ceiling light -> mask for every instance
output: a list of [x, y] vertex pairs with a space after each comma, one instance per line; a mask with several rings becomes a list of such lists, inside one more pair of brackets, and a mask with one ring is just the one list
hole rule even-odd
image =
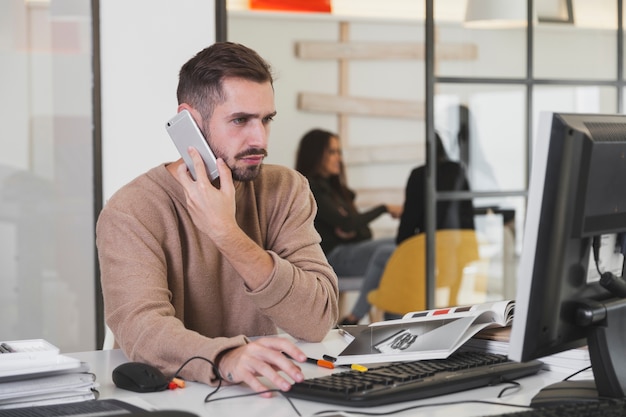
[[463, 24], [467, 27], [476, 28], [504, 28], [525, 27], [527, 24], [527, 2], [524, 0], [467, 0], [465, 20]]

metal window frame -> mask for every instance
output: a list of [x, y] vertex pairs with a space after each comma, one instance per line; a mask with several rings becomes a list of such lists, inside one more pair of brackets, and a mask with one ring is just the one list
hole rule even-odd
[[[426, 229], [426, 300], [427, 308], [435, 308], [435, 239], [436, 207], [437, 201], [469, 198], [490, 197], [527, 196], [532, 152], [533, 93], [535, 85], [587, 85], [616, 87], [617, 113], [624, 113], [624, 77], [623, 0], [617, 0], [617, 15], [618, 19], [617, 38], [617, 75], [615, 80], [589, 80], [537, 79], [533, 78], [534, 68], [533, 56], [534, 44], [534, 26], [533, 22], [534, 8], [534, 0], [527, 1], [527, 17], [526, 74], [525, 78], [514, 78], [508, 79], [484, 77], [480, 78], [462, 77], [436, 77], [434, 66], [435, 31], [434, 12], [434, 0], [426, 0], [425, 42], [426, 58], [425, 68], [426, 138], [427, 149], [426, 156]], [[434, 110], [434, 97], [435, 85], [447, 83], [504, 84], [520, 84], [526, 86], [526, 112], [525, 117], [527, 158], [526, 169], [526, 186], [524, 190], [510, 192], [437, 192], [436, 187]], [[568, 0], [568, 13], [573, 24], [572, 1]]]

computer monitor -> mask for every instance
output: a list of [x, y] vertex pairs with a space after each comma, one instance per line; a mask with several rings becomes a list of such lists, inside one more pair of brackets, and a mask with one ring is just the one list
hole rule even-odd
[[[623, 233], [626, 229], [626, 115], [542, 113], [532, 164], [523, 242], [519, 268], [515, 311], [510, 342], [509, 358], [518, 361], [527, 361], [588, 344], [595, 384], [588, 384], [588, 392], [605, 397], [624, 397], [626, 392], [626, 295], [626, 283], [623, 279], [624, 263]], [[567, 384], [560, 384], [558, 394], [566, 398], [580, 398], [580, 392], [568, 391]]]

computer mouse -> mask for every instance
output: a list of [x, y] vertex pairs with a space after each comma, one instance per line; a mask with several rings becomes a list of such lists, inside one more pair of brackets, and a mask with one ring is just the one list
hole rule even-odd
[[160, 370], [153, 366], [148, 364], [137, 362], [128, 362], [120, 365], [115, 368], [112, 373], [112, 380], [116, 386], [123, 389], [141, 393], [161, 391], [167, 389], [170, 381]]

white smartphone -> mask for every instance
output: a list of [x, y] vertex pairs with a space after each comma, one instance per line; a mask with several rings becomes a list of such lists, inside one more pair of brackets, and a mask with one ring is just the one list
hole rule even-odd
[[216, 180], [219, 176], [216, 162], [216, 158], [203, 135], [188, 110], [182, 110], [166, 123], [166, 129], [171, 138], [187, 166], [194, 180], [197, 178], [192, 159], [187, 151], [189, 146], [192, 146], [198, 150], [205, 164], [207, 174], [211, 181]]

